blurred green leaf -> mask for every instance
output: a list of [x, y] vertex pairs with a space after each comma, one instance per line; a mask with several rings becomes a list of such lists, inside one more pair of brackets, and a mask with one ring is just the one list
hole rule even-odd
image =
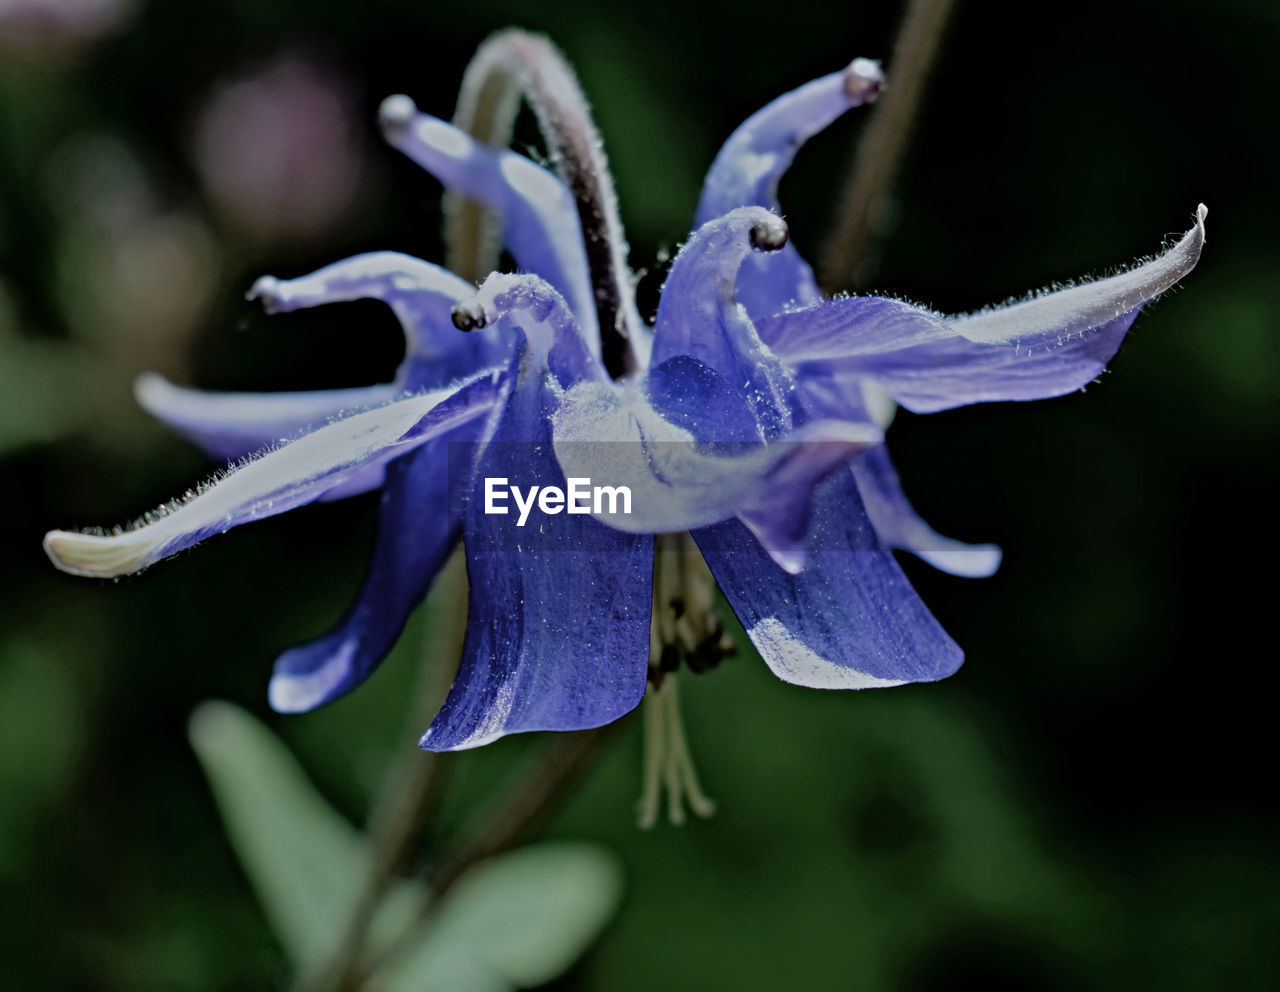
[[80, 742], [65, 730], [82, 719], [80, 702], [67, 663], [47, 646], [17, 639], [0, 645], [0, 790], [4, 794], [5, 816], [0, 819], [0, 879], [18, 872], [44, 817], [73, 776]]
[[92, 371], [88, 357], [81, 349], [64, 342], [24, 339], [19, 330], [19, 315], [7, 285], [0, 280], [0, 457], [29, 446], [52, 441], [81, 428], [87, 423], [92, 409]]
[[[204, 703], [192, 716], [189, 733], [193, 747], [209, 779], [230, 838], [273, 928], [294, 963], [303, 971], [325, 964], [332, 954], [367, 872], [368, 851], [364, 836], [331, 807], [315, 789], [286, 747], [264, 726], [245, 711], [226, 702]], [[387, 934], [408, 925], [418, 901], [411, 885], [396, 886], [375, 923], [376, 934]]]
[[622, 873], [616, 857], [595, 845], [557, 842], [526, 848], [493, 859], [475, 868], [454, 889], [433, 926], [414, 950], [389, 968], [377, 986], [380, 992], [405, 992], [428, 989], [447, 989], [451, 992], [481, 992], [542, 985], [563, 972], [586, 950], [616, 910], [622, 891]]
[[[320, 796], [285, 745], [249, 713], [228, 703], [208, 702], [192, 714], [190, 740], [209, 779], [230, 839], [277, 935], [294, 963], [305, 972], [329, 963], [368, 868], [367, 840]], [[620, 867], [610, 853], [582, 843], [555, 843], [525, 849], [484, 862], [460, 881], [420, 942], [392, 964], [378, 984], [387, 992], [440, 988], [456, 992], [486, 992], [541, 985], [566, 969], [590, 944], [617, 907], [622, 888]], [[404, 881], [393, 888], [372, 929], [371, 942], [378, 948], [409, 926], [422, 902], [422, 889]]]

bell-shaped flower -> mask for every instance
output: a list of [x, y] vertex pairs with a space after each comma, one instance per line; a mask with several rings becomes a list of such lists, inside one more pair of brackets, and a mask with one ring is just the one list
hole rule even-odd
[[[674, 424], [647, 415], [644, 426], [667, 451], [668, 482], [661, 492], [633, 491], [628, 506], [639, 508], [638, 522], [620, 530], [559, 502], [569, 486], [560, 436], [591, 435], [587, 455], [642, 448], [613, 431], [612, 415], [644, 416], [648, 411], [627, 385], [614, 383], [585, 344], [565, 299], [536, 277], [492, 275], [475, 298], [455, 308], [455, 323], [479, 333], [515, 334], [525, 342], [512, 366], [510, 389], [472, 457], [470, 491], [462, 507], [470, 592], [467, 630], [461, 665], [449, 696], [421, 743], [436, 750], [477, 746], [508, 733], [532, 730], [571, 730], [604, 725], [636, 707], [643, 694], [647, 676], [654, 562], [652, 534], [750, 513], [778, 495], [791, 504], [807, 502], [816, 480], [845, 464], [854, 452], [879, 440], [879, 432], [837, 425], [834, 437], [821, 426], [773, 445], [751, 444], [732, 452], [701, 454]], [[494, 480], [529, 499], [540, 492], [538, 522], [490, 506], [487, 488]], [[637, 480], [612, 473], [613, 459], [586, 465], [582, 482], [605, 479], [614, 487]], [[599, 444], [590, 425], [611, 425]]]
[[[397, 96], [383, 103], [382, 122], [389, 140], [452, 189], [491, 208], [502, 218], [504, 243], [526, 275], [491, 275], [479, 290], [432, 264], [389, 252], [357, 256], [297, 280], [261, 279], [250, 292], [274, 312], [366, 297], [387, 302], [406, 330], [406, 356], [393, 383], [361, 389], [279, 394], [208, 394], [144, 376], [137, 386], [141, 404], [220, 459], [245, 459], [201, 490], [115, 534], [50, 532], [45, 547], [57, 566], [79, 575], [108, 576], [132, 572], [232, 527], [310, 502], [382, 488], [378, 532], [365, 584], [347, 616], [329, 633], [278, 658], [268, 696], [279, 711], [308, 710], [352, 689], [373, 671], [452, 549], [463, 540], [470, 579], [467, 635], [454, 687], [422, 739], [424, 748], [474, 747], [513, 731], [586, 729], [612, 721], [638, 704], [656, 655], [650, 634], [667, 623], [654, 612], [654, 535], [687, 531], [770, 669], [789, 682], [823, 688], [862, 688], [944, 678], [963, 657], [912, 589], [892, 554], [903, 547], [952, 572], [987, 575], [998, 563], [999, 550], [948, 543], [920, 521], [902, 495], [873, 410], [884, 395], [919, 413], [970, 403], [1058, 396], [1090, 382], [1111, 358], [1139, 309], [1193, 267], [1204, 239], [1203, 207], [1192, 230], [1167, 252], [1120, 275], [964, 317], [948, 317], [886, 297], [823, 298], [778, 213], [777, 183], [803, 140], [879, 91], [879, 66], [861, 59], [770, 104], [734, 132], [707, 176], [696, 229], [677, 257], [663, 289], [654, 329], [632, 328], [633, 372], [614, 380], [605, 369], [593, 274], [574, 197], [560, 179], [522, 155], [490, 149]], [[584, 479], [629, 490], [631, 512], [564, 501]], [[500, 480], [524, 503], [519, 515], [492, 506], [490, 485]], [[620, 231], [610, 231], [609, 257], [622, 258]], [[535, 491], [540, 516], [528, 526]]]

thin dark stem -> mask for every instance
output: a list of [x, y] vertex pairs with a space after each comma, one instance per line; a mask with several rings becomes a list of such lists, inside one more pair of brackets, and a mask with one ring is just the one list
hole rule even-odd
[[545, 757], [478, 818], [478, 828], [466, 833], [464, 840], [452, 854], [427, 873], [427, 883], [434, 902], [438, 904], [459, 879], [478, 862], [508, 849], [520, 840], [563, 796], [607, 735], [607, 728], [558, 735]]
[[[468, 66], [463, 78], [453, 124], [479, 141], [494, 148], [506, 148], [512, 141], [514, 126], [522, 98], [521, 80], [492, 52], [483, 45]], [[449, 269], [467, 280], [478, 283], [498, 267], [500, 253], [500, 223], [496, 213], [477, 201], [447, 190], [444, 197], [446, 262]]]
[[[301, 988], [305, 992], [339, 992], [359, 988], [363, 980], [362, 958], [368, 932], [397, 873], [406, 860], [436, 795], [445, 767], [438, 754], [410, 748], [383, 788], [368, 823], [372, 849], [369, 871], [329, 966], [313, 977], [305, 976]], [[432, 655], [425, 669], [418, 703], [410, 715], [415, 729], [425, 726], [440, 704], [451, 682], [464, 635], [467, 597], [466, 566], [459, 553], [443, 568], [431, 604]]]
[[947, 21], [954, 0], [911, 0], [898, 36], [887, 73], [888, 84], [864, 130], [847, 180], [836, 226], [824, 249], [820, 274], [822, 287], [828, 293], [859, 289], [869, 274], [868, 251], [883, 224], [886, 202]]
[[603, 728], [558, 735], [546, 753], [508, 789], [476, 818], [476, 828], [464, 832], [463, 839], [450, 855], [428, 870], [425, 880], [430, 896], [416, 923], [370, 962], [366, 974], [371, 973], [406, 948], [434, 921], [455, 885], [478, 863], [512, 848], [547, 814], [552, 810], [578, 780], [589, 760], [596, 754], [612, 728]]
[[[625, 244], [614, 191], [599, 135], [576, 77], [561, 54], [546, 38], [516, 29], [494, 35], [480, 47], [464, 77], [454, 122], [486, 143], [505, 146], [510, 141], [521, 98], [528, 102], [538, 120], [553, 166], [576, 200], [599, 323], [603, 364], [615, 378], [631, 370], [636, 362], [630, 343], [640, 332], [640, 320], [634, 305]], [[478, 205], [455, 197], [449, 201], [447, 236], [451, 245], [450, 266], [467, 278], [480, 279], [495, 266], [497, 259], [496, 221]]]
[[407, 755], [408, 761], [391, 780], [388, 794], [393, 800], [378, 810], [379, 815], [374, 817], [370, 833], [374, 840], [374, 849], [370, 870], [334, 957], [336, 964], [325, 972], [333, 977], [327, 988], [342, 989], [356, 968], [367, 934], [391, 882], [406, 856], [411, 842], [423, 821], [429, 792], [439, 765], [435, 755], [418, 751]]

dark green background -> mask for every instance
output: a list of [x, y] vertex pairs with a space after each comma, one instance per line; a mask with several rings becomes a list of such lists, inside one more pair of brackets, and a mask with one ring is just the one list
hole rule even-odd
[[[944, 533], [1003, 544], [1006, 563], [995, 579], [970, 583], [905, 563], [923, 596], [968, 654], [965, 668], [948, 682], [853, 695], [806, 691], [777, 682], [750, 652], [683, 687], [691, 739], [719, 813], [711, 822], [636, 832], [640, 721], [629, 718], [584, 787], [548, 826], [550, 834], [603, 840], [623, 853], [628, 900], [602, 941], [555, 989], [1271, 989], [1280, 987], [1274, 669], [1280, 270], [1275, 154], [1280, 10], [1268, 0], [1109, 2], [959, 5], [899, 182], [896, 226], [884, 244], [875, 286], [956, 311], [1129, 261], [1186, 227], [1197, 201], [1210, 205], [1208, 246], [1198, 271], [1142, 318], [1101, 384], [1064, 399], [898, 419], [890, 438], [916, 506]], [[10, 431], [91, 401], [99, 412], [48, 442], [10, 445], [0, 466], [4, 560], [0, 586], [0, 986], [17, 989], [179, 990], [281, 987], [288, 970], [230, 850], [184, 733], [187, 716], [201, 699], [232, 698], [264, 717], [291, 742], [332, 801], [359, 821], [397, 750], [414, 746], [402, 703], [431, 632], [412, 627], [383, 671], [356, 695], [311, 716], [279, 718], [265, 708], [265, 684], [274, 653], [332, 623], [356, 588], [372, 533], [373, 499], [310, 508], [245, 529], [121, 583], [91, 583], [55, 573], [38, 546], [48, 527], [121, 522], [179, 492], [208, 471], [198, 454], [129, 408], [128, 383], [149, 357], [74, 337], [61, 295], [78, 291], [59, 258], [59, 189], [46, 178], [55, 148], [77, 130], [109, 131], [132, 144], [168, 202], [203, 209], [185, 148], [190, 111], [215, 77], [288, 47], [315, 51], [359, 80], [376, 171], [361, 213], [321, 238], [251, 247], [222, 234], [231, 269], [187, 353], [196, 385], [223, 388], [315, 388], [387, 379], [397, 359], [398, 329], [374, 304], [269, 320], [240, 298], [258, 273], [296, 274], [356, 251], [384, 247], [440, 258], [438, 187], [375, 138], [379, 98], [400, 90], [447, 117], [468, 55], [488, 32], [511, 23], [550, 31], [580, 72], [610, 153], [637, 269], [684, 239], [703, 170], [734, 125], [768, 99], [857, 55], [888, 56], [899, 5], [863, 3], [545, 4], [236, 0], [224, 3], [151, 1], [128, 30], [70, 63], [0, 69], [0, 267], [24, 340], [89, 356], [89, 393], [68, 367], [65, 390], [20, 402], [23, 372], [0, 373]], [[798, 244], [820, 246], [859, 123], [852, 117], [813, 142], [782, 189]], [[515, 739], [458, 758], [440, 836], [538, 741]]]

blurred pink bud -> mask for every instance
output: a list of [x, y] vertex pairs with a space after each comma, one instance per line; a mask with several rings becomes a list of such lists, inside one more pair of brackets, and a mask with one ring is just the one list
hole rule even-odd
[[0, 53], [38, 61], [70, 54], [117, 27], [134, 8], [134, 0], [0, 0]]
[[194, 130], [193, 150], [196, 166], [209, 196], [225, 219], [244, 233], [265, 240], [312, 234], [333, 225], [354, 205], [361, 183], [364, 155], [353, 94], [343, 78], [313, 63], [288, 55], [216, 85], [198, 113]]

